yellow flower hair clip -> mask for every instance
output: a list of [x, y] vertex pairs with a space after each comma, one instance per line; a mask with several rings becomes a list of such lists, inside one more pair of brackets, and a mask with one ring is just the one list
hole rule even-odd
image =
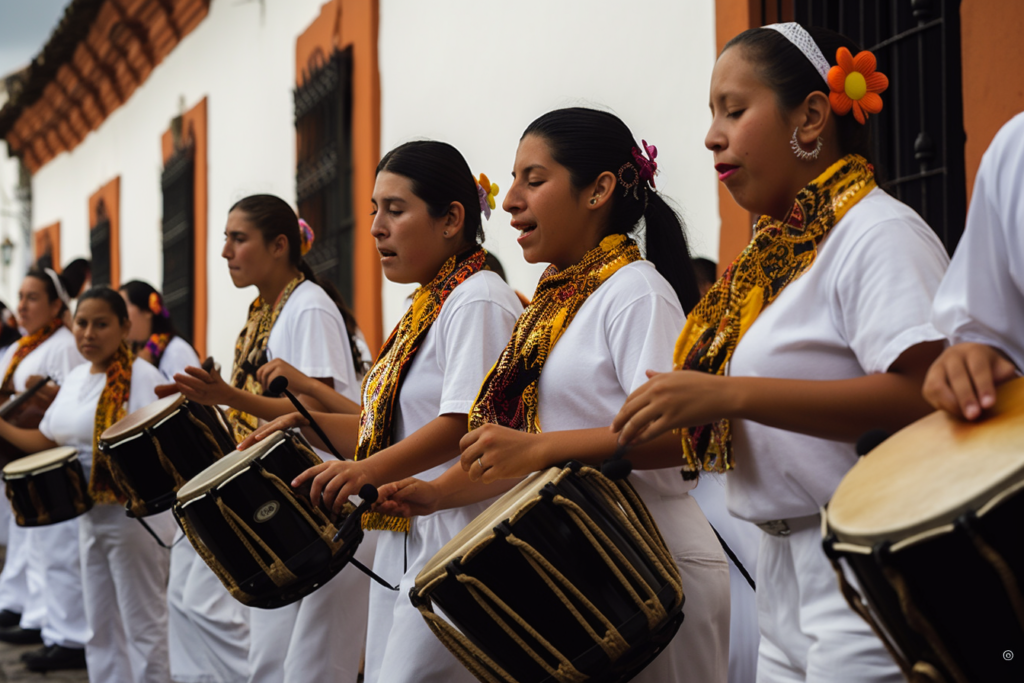
[[491, 211], [496, 208], [496, 197], [499, 191], [498, 185], [490, 182], [489, 178], [482, 172], [476, 182], [478, 191], [480, 209], [484, 214], [486, 219], [490, 219]]

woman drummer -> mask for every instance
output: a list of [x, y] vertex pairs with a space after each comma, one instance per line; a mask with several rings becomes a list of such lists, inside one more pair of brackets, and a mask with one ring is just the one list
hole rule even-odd
[[[89, 635], [83, 603], [78, 544], [78, 520], [70, 520], [54, 525], [30, 528], [18, 527], [11, 517], [7, 555], [0, 583], [0, 604], [9, 618], [0, 637], [9, 642], [37, 642], [41, 634], [45, 647], [26, 655], [27, 665], [34, 670], [85, 667], [83, 648]], [[61, 385], [72, 369], [86, 361], [75, 346], [75, 338], [62, 321], [66, 311], [67, 294], [63, 278], [52, 270], [30, 270], [19, 289], [18, 317], [26, 335], [7, 349], [0, 361], [5, 373], [2, 382], [2, 391], [21, 393], [44, 376]], [[38, 402], [28, 408], [39, 415], [53, 396], [52, 390], [44, 389], [48, 396], [37, 395]], [[22, 614], [21, 626], [6, 611]]]
[[[240, 683], [247, 680], [249, 672], [248, 658], [249, 642], [248, 609], [231, 596], [217, 577], [189, 543], [180, 541], [181, 532], [177, 531], [170, 555], [170, 574], [167, 592], [169, 620], [168, 626], [171, 679], [180, 683]], [[187, 367], [200, 367], [200, 361], [194, 348], [178, 334], [160, 293], [148, 283], [135, 280], [122, 285], [119, 291], [127, 306], [131, 328], [129, 342], [141, 358], [156, 366], [165, 378], [170, 379], [177, 373], [184, 373]]]
[[[470, 412], [471, 432], [462, 439], [462, 463], [433, 484], [408, 479], [381, 490], [403, 504], [395, 511], [423, 513], [491, 495], [521, 476], [572, 459], [599, 463], [616, 452], [616, 439], [607, 428], [629, 391], [640, 385], [648, 368], [666, 368], [673, 337], [699, 296], [680, 219], [654, 188], [655, 146], [637, 147], [630, 129], [614, 114], [572, 107], [547, 113], [528, 126], [517, 149], [512, 185], [503, 203], [520, 235], [518, 239], [526, 261], [550, 263], [498, 362], [488, 375]], [[679, 478], [679, 445], [668, 439], [629, 456], [639, 470], [629, 477], [651, 511], [681, 572], [686, 598], [686, 619], [672, 643], [634, 680], [654, 682], [693, 681], [726, 682], [729, 624], [729, 570], [720, 546], [698, 505], [687, 493], [697, 483]], [[635, 233], [642, 218], [648, 261], [628, 234]], [[409, 620], [418, 611], [409, 605]]]
[[[459, 456], [458, 443], [467, 431], [467, 412], [483, 378], [504, 345], [522, 308], [513, 290], [496, 274], [486, 269], [481, 213], [489, 216], [497, 189], [483, 175], [477, 183], [462, 155], [453, 146], [437, 141], [414, 141], [397, 147], [380, 160], [372, 200], [375, 212], [372, 229], [385, 276], [392, 282], [420, 284], [411, 303], [364, 381], [362, 416], [328, 415], [318, 418], [329, 437], [343, 450], [356, 453], [356, 461], [335, 461], [305, 472], [293, 484], [312, 480], [311, 495], [337, 507], [366, 483], [377, 485], [416, 474], [429, 479], [441, 473]], [[484, 508], [483, 504], [412, 520], [372, 515], [364, 519], [365, 527], [381, 531], [373, 570], [390, 582], [404, 587], [397, 592], [371, 585], [365, 672], [366, 683], [401, 683], [426, 680], [468, 682], [475, 680], [430, 632], [420, 616], [408, 610], [407, 585], [427, 560]], [[265, 426], [264, 433], [303, 422], [292, 417]]]
[[[237, 340], [230, 384], [215, 373], [192, 367], [174, 376], [175, 386], [160, 391], [176, 390], [204, 405], [229, 405], [228, 417], [236, 439], [242, 440], [256, 428], [259, 419], [271, 419], [295, 410], [286, 398], [265, 397], [256, 373], [270, 359], [281, 359], [354, 402], [358, 400], [357, 364], [361, 361], [345, 317], [351, 318], [341, 301], [331, 298], [302, 256], [312, 247], [314, 233], [281, 198], [269, 195], [253, 195], [240, 200], [229, 210], [222, 253], [236, 288], [255, 286], [259, 295], [250, 307], [247, 322]], [[358, 572], [342, 572], [310, 596], [280, 609], [250, 609], [249, 681], [253, 683], [279, 683], [283, 680], [354, 680], [357, 675], [366, 626], [369, 579]], [[365, 564], [372, 563], [374, 545], [371, 539], [361, 545], [356, 557]]]
[[760, 215], [752, 241], [689, 316], [674, 353], [677, 371], [658, 375], [632, 394], [613, 424], [623, 443], [637, 443], [682, 429], [687, 471], [727, 471], [727, 501], [731, 514], [759, 525], [763, 531], [757, 565], [760, 640], [758, 681], [899, 681], [901, 673], [867, 625], [848, 608], [821, 547], [819, 510], [856, 460], [854, 440], [871, 428], [895, 431], [929, 411], [920, 394], [925, 371], [942, 348], [941, 335], [929, 323], [931, 303], [948, 261], [941, 243], [916, 213], [877, 187], [868, 157], [866, 116], [879, 111], [887, 79], [875, 70], [875, 58], [839, 34], [790, 23], [748, 30], [727, 43], [713, 71], [710, 98], [713, 120], [706, 139], [721, 180], [741, 207]]
[[[59, 446], [75, 447], [89, 480], [88, 491], [96, 505], [79, 519], [80, 558], [85, 609], [90, 634], [85, 652], [90, 681], [101, 682], [117, 681], [143, 683], [166, 681], [169, 675], [167, 633], [166, 587], [168, 576], [168, 555], [139, 523], [125, 516], [124, 503], [127, 498], [114, 481], [107, 457], [97, 447], [99, 435], [116, 421], [156, 400], [155, 389], [163, 380], [158, 370], [144, 360], [132, 358], [126, 342], [131, 326], [124, 300], [112, 289], [97, 286], [81, 295], [72, 324], [78, 350], [87, 361], [69, 372], [56, 398], [47, 410], [38, 429], [20, 429], [0, 420], [0, 436], [29, 453]], [[167, 544], [175, 531], [169, 511], [146, 518], [151, 529]]]

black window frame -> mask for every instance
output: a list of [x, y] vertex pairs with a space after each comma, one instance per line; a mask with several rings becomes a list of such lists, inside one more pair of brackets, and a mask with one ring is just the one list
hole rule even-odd
[[161, 182], [163, 209], [162, 218], [163, 280], [161, 289], [165, 306], [169, 312], [179, 335], [191, 344], [194, 333], [195, 301], [195, 160], [194, 145], [188, 144], [176, 149], [165, 165], [161, 175]]

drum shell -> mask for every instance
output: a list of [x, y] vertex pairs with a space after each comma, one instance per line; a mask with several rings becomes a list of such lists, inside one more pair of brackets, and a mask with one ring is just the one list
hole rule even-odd
[[[218, 420], [212, 409], [186, 400], [174, 413], [136, 435], [113, 444], [100, 440], [100, 448], [109, 457], [116, 477], [128, 485], [122, 487], [131, 498], [130, 508], [135, 516], [146, 516], [167, 510], [173, 506], [180, 483], [187, 481], [233, 450], [235, 445], [225, 426]], [[158, 442], [166, 458], [177, 472], [178, 478], [161, 463], [154, 440]], [[190, 416], [207, 426], [214, 439], [214, 443], [190, 420]]]
[[80, 461], [76, 458], [38, 474], [29, 474], [8, 479], [5, 475], [6, 492], [15, 514], [15, 520], [18, 525], [24, 527], [42, 526], [60, 523], [81, 515], [93, 507], [93, 501], [87, 490], [87, 481]]
[[892, 548], [882, 543], [869, 555], [836, 548], [835, 554], [844, 559], [857, 579], [870, 605], [909, 662], [926, 661], [942, 673], [950, 683], [956, 680], [933, 646], [901, 609], [901, 600], [892, 583], [894, 578], [901, 579], [915, 610], [934, 631], [939, 643], [969, 682], [1024, 680], [1024, 624], [1017, 614], [998, 571], [981, 553], [970, 533], [976, 534], [1002, 558], [1019, 587], [1024, 585], [1024, 535], [1020, 531], [1024, 513], [1024, 489], [1020, 489], [973, 521], [970, 532], [959, 522], [948, 533], [936, 533]]
[[[174, 513], [183, 527], [189, 527], [218, 566], [215, 571], [227, 573], [244, 595], [231, 591], [236, 598], [252, 607], [273, 608], [294, 602], [315, 590], [332, 577], [349, 562], [363, 536], [356, 525], [357, 538], [346, 539], [342, 552], [335, 552], [325, 541], [323, 532], [315, 527], [293, 506], [297, 503], [311, 512], [308, 491], [293, 490], [289, 495], [281, 491], [269, 477], [276, 477], [290, 489], [290, 482], [301, 473], [317, 463], [286, 441], [217, 486], [192, 500], [174, 507]], [[266, 565], [273, 560], [261, 546], [250, 539], [243, 540], [219, 510], [218, 499], [245, 521], [273, 553], [284, 560], [287, 567], [297, 578], [291, 585], [279, 587], [252, 556], [252, 552], [258, 553]], [[276, 509], [266, 520], [257, 519], [259, 510]], [[332, 537], [336, 528], [329, 526], [328, 532]]]
[[[674, 636], [683, 618], [675, 589], [663, 579], [622, 530], [606, 501], [581, 477], [566, 477], [556, 484], [548, 484], [533, 507], [512, 524], [501, 524], [519, 539], [530, 544], [593, 603], [631, 645], [647, 643], [613, 662], [580, 626], [575, 616], [562, 604], [520, 551], [503, 540], [504, 529], [484, 549], [463, 564], [457, 558], [448, 564], [448, 577], [431, 588], [427, 596], [472, 643], [519, 682], [548, 680], [549, 674], [525, 654], [454, 576], [461, 573], [480, 579], [547, 641], [571, 660], [574, 667], [595, 681], [630, 680]], [[646, 617], [637, 607], [599, 553], [580, 531], [563, 507], [550, 500], [555, 493], [574, 501], [603, 531], [649, 585], [653, 586], [670, 617], [652, 634]], [[595, 620], [590, 623], [601, 633], [605, 627]], [[413, 588], [413, 603], [423, 600]], [[533, 637], [521, 630], [519, 636], [531, 641]]]

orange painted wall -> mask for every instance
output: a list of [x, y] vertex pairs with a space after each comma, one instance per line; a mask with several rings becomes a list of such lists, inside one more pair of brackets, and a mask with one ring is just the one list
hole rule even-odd
[[[358, 200], [371, 196], [375, 177], [374, 173], [380, 157], [380, 82], [378, 66], [378, 41], [379, 9], [377, 0], [332, 0], [323, 5], [319, 16], [296, 41], [296, 83], [301, 85], [302, 73], [314, 52], [319, 49], [326, 58], [334, 51], [351, 45], [353, 50], [352, 83], [352, 138], [353, 196]], [[372, 352], [375, 356], [383, 342], [383, 322], [381, 296], [382, 278], [378, 254], [370, 234], [371, 218], [366, 212], [355, 212], [353, 244], [353, 301], [349, 302]]]
[[[182, 116], [182, 134], [186, 143], [191, 142], [194, 146], [194, 223], [194, 298], [193, 345], [201, 358], [206, 356], [208, 323], [208, 191], [208, 164], [207, 160], [208, 130], [207, 98], [204, 98]], [[174, 152], [172, 131], [168, 129], [162, 136], [161, 142], [164, 164]]]
[[120, 178], [119, 175], [99, 189], [88, 200], [88, 214], [90, 230], [99, 221], [97, 210], [101, 199], [110, 222], [110, 286], [116, 290], [120, 285], [119, 230], [119, 190]]
[[964, 0], [961, 6], [961, 23], [964, 124], [966, 134], [965, 159], [968, 193], [972, 190], [975, 176], [983, 154], [1000, 127], [1016, 114], [1024, 111], [1024, 81], [1019, 72], [1020, 66], [1024, 61], [1024, 42], [1020, 35], [1024, 22], [1024, 2], [1000, 0]]
[[60, 221], [53, 224], [37, 230], [34, 234], [34, 258], [37, 259], [44, 254], [49, 245], [52, 252], [52, 259], [56, 272], [61, 272], [60, 247]]

